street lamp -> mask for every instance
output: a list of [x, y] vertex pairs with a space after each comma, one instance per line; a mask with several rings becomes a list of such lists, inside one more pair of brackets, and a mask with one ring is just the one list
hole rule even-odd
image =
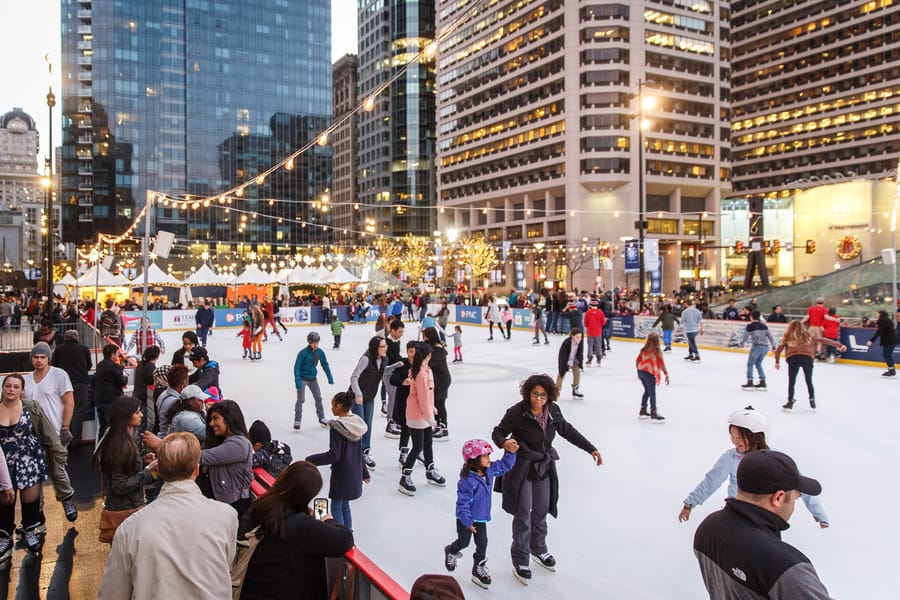
[[55, 223], [53, 217], [53, 155], [54, 151], [53, 144], [53, 108], [56, 102], [52, 87], [52, 66], [48, 54], [44, 56], [48, 66], [48, 72], [51, 77], [51, 81], [48, 87], [48, 93], [46, 97], [49, 115], [49, 128], [48, 145], [47, 174], [48, 183], [46, 187], [45, 208], [47, 223], [46, 252], [46, 261], [45, 292], [47, 299], [45, 310], [48, 317], [53, 314], [53, 264]]
[[639, 219], [636, 225], [639, 241], [639, 306], [643, 307], [645, 292], [645, 252], [644, 243], [647, 224], [645, 220], [645, 206], [646, 200], [644, 176], [645, 167], [644, 160], [644, 151], [643, 130], [649, 126], [644, 117], [644, 110], [653, 108], [656, 103], [655, 97], [645, 97], [643, 89], [647, 82], [639, 78], [638, 85], [638, 92], [636, 96], [638, 100], [638, 113], [631, 118], [637, 117], [638, 123], [639, 169], [638, 173]]

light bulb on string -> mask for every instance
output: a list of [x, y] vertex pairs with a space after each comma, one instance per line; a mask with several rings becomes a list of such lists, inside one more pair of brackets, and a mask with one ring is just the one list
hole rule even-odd
[[327, 132], [323, 132], [318, 136], [317, 140], [317, 144], [322, 147], [326, 146], [328, 143], [328, 132], [326, 131]]
[[363, 110], [367, 112], [371, 112], [375, 107], [375, 98], [373, 95], [369, 95], [364, 101], [362, 105]]
[[243, 196], [243, 186], [241, 186], [236, 189], [235, 194], [236, 196], [241, 197]]
[[286, 161], [286, 162], [284, 166], [286, 171], [291, 171], [294, 167], [294, 161], [293, 156]]
[[423, 53], [424, 57], [428, 60], [433, 60], [437, 53], [438, 49], [438, 45], [437, 41], [433, 41], [425, 46]]
[[261, 174], [257, 176], [255, 180], [257, 185], [263, 185], [265, 182], [265, 174]]

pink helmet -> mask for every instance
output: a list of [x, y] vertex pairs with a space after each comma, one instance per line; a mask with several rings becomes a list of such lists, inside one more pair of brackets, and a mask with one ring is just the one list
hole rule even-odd
[[462, 451], [463, 458], [467, 461], [471, 459], [479, 457], [486, 454], [490, 454], [493, 450], [492, 446], [487, 441], [480, 439], [468, 440], [463, 446]]

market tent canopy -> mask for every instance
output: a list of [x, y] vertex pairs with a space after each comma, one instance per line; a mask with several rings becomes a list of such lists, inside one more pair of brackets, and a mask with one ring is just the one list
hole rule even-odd
[[341, 265], [338, 265], [329, 275], [327, 279], [328, 283], [341, 284], [345, 284], [365, 281], [365, 280], [352, 274], [352, 273]]
[[299, 265], [288, 273], [287, 282], [289, 284], [298, 284], [307, 282], [312, 271]]
[[58, 285], [68, 286], [71, 287], [77, 285], [77, 281], [75, 277], [70, 273], [66, 273], [60, 280], [55, 283]]
[[251, 263], [245, 270], [245, 271], [235, 278], [232, 284], [240, 285], [245, 284], [262, 286], [271, 284], [271, 279], [269, 275], [261, 270], [257, 265]]
[[[124, 286], [128, 286], [130, 283], [128, 279], [121, 275], [114, 275], [100, 265], [94, 265], [83, 275], [77, 279], [77, 285], [81, 287], [93, 287], [98, 284], [101, 287]], [[97, 270], [99, 267], [99, 280]]]
[[285, 284], [288, 283], [288, 278], [292, 271], [291, 269], [287, 267], [277, 271], [273, 270], [273, 271], [270, 275], [271, 279], [271, 283]]
[[203, 264], [198, 270], [185, 279], [184, 285], [189, 286], [206, 286], [225, 285], [228, 283], [225, 278], [213, 272], [211, 268], [207, 264]]
[[[150, 264], [148, 271], [148, 285], [153, 286], [179, 286], [182, 284], [175, 277], [163, 271], [155, 262]], [[144, 280], [143, 272], [128, 284], [132, 287], [138, 287], [143, 286]]]

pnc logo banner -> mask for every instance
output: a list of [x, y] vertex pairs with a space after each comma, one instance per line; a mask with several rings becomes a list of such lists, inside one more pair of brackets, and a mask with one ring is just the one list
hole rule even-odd
[[472, 323], [478, 324], [482, 323], [482, 309], [479, 307], [457, 306], [457, 316], [456, 320], [459, 322]]

